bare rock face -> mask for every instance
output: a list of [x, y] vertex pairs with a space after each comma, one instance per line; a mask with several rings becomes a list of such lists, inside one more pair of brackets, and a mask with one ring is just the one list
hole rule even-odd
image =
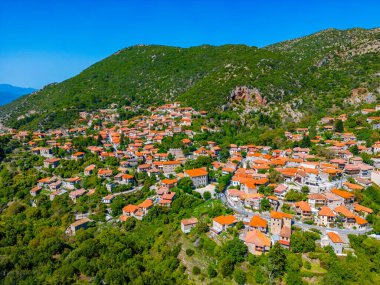
[[370, 103], [372, 103], [376, 101], [376, 96], [368, 91], [366, 88], [357, 88], [352, 90], [352, 93], [350, 97], [345, 100], [350, 104]]
[[261, 96], [260, 91], [256, 88], [249, 88], [246, 86], [239, 86], [232, 90], [232, 91], [229, 97], [231, 101], [241, 101], [258, 104], [259, 105], [265, 105], [266, 103], [266, 99]]

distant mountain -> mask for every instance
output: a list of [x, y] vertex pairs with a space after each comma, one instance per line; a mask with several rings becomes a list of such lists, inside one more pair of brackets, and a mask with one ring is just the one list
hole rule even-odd
[[14, 100], [23, 95], [29, 94], [35, 91], [36, 91], [36, 89], [30, 88], [26, 88], [13, 86], [9, 84], [0, 84], [0, 105], [3, 105], [9, 103]]
[[[5, 125], [16, 128], [33, 129], [55, 128], [68, 125], [78, 118], [80, 111], [89, 111], [108, 107], [113, 103], [119, 108], [126, 105], [146, 107], [177, 101], [201, 110], [216, 112], [229, 109], [241, 115], [248, 115], [246, 122], [258, 112], [270, 117], [279, 116], [279, 120], [285, 122], [299, 121], [307, 117], [314, 118], [328, 114], [331, 110], [346, 109], [354, 90], [360, 88], [372, 102], [380, 99], [380, 28], [368, 30], [358, 28], [347, 30], [328, 29], [311, 35], [261, 48], [239, 45], [212, 46], [208, 45], [186, 48], [152, 45], [136, 45], [119, 51], [91, 66], [76, 76], [60, 83], [53, 83], [36, 92], [18, 99], [0, 108], [0, 119]], [[263, 103], [258, 107], [251, 104], [253, 98]]]

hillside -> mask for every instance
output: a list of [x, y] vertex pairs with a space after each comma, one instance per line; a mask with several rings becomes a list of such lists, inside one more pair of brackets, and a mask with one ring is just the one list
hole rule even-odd
[[351, 95], [352, 89], [362, 87], [375, 98], [379, 94], [380, 78], [380, 29], [355, 29], [344, 31], [330, 29], [306, 37], [280, 43], [262, 49], [242, 45], [202, 46], [187, 48], [142, 45], [126, 48], [95, 64], [76, 76], [61, 83], [49, 85], [37, 92], [21, 98], [5, 106], [0, 108], [0, 117], [5, 124], [12, 127], [35, 129], [53, 128], [68, 124], [76, 118], [80, 110], [91, 110], [107, 107], [111, 104], [141, 106], [157, 105], [177, 100], [198, 109], [219, 110], [228, 103], [231, 92], [236, 86], [246, 86], [257, 89], [266, 102], [265, 112], [276, 112], [285, 118], [294, 119], [295, 115], [285, 113], [299, 112], [298, 119], [305, 113], [321, 114], [329, 111], [332, 107], [345, 108], [345, 99]]
[[36, 89], [30, 88], [26, 88], [13, 86], [9, 84], [0, 84], [0, 106], [8, 103], [23, 95], [29, 94], [35, 91], [36, 91]]

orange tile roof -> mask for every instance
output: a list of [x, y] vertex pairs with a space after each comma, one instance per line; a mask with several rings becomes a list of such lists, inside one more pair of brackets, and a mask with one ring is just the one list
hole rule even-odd
[[330, 239], [333, 243], [343, 243], [343, 241], [339, 235], [337, 233], [333, 232], [328, 232], [327, 234]]
[[353, 213], [348, 210], [345, 206], [342, 205], [337, 207], [334, 210], [335, 212], [343, 215], [348, 218], [353, 218], [356, 216]]
[[358, 212], [374, 213], [373, 212], [373, 210], [372, 209], [361, 205], [357, 203], [355, 203], [354, 206], [354, 210]]
[[194, 217], [191, 218], [187, 219], [185, 219], [181, 220], [181, 224], [186, 225], [190, 225], [198, 223], [198, 219]]
[[281, 219], [286, 218], [292, 219], [293, 215], [287, 213], [272, 211], [271, 212], [270, 214], [271, 218], [277, 219]]
[[311, 208], [309, 204], [307, 202], [303, 201], [298, 201], [300, 202], [296, 202], [295, 205], [297, 207], [298, 207], [303, 211], [311, 212]]
[[318, 213], [319, 216], [323, 216], [334, 217], [336, 216], [334, 212], [328, 207], [327, 206], [323, 206]]
[[122, 211], [128, 213], [132, 213], [138, 210], [138, 206], [131, 204], [128, 205], [124, 207], [123, 207]]
[[153, 204], [152, 200], [146, 199], [148, 200], [146, 200], [138, 205], [139, 208], [148, 208], [152, 206]]
[[230, 225], [236, 222], [237, 222], [237, 220], [235, 216], [231, 215], [226, 215], [228, 216], [219, 216], [213, 219], [216, 222], [222, 225]]
[[364, 225], [368, 223], [368, 221], [358, 216], [353, 217], [355, 218], [356, 223], [360, 225]]
[[364, 189], [364, 187], [360, 185], [347, 182], [344, 182], [346, 183], [342, 183], [350, 189], [353, 190], [360, 190]]
[[355, 197], [353, 196], [355, 195], [346, 191], [334, 188], [334, 189], [331, 190], [331, 192], [341, 197], [347, 199]]
[[259, 216], [260, 215], [254, 215], [251, 219], [249, 223], [249, 226], [254, 227], [259, 227], [266, 228], [267, 226], [267, 221]]
[[197, 168], [199, 169], [185, 170], [185, 172], [186, 174], [191, 177], [195, 177], [204, 176], [208, 175], [208, 172], [205, 170], [201, 168]]
[[245, 242], [247, 243], [251, 243], [257, 246], [264, 247], [264, 246], [269, 247], [270, 247], [271, 243], [271, 241], [269, 237], [268, 237], [263, 233], [258, 230], [254, 230], [252, 231], [248, 231], [245, 238]]

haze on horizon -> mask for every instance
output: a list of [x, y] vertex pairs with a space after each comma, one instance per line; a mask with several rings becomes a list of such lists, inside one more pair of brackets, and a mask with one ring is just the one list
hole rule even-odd
[[62, 81], [75, 75], [92, 64], [125, 47], [137, 44], [156, 44], [186, 47], [204, 44], [218, 45], [227, 44], [242, 44], [261, 47], [270, 44], [303, 36], [329, 28], [347, 29], [356, 27], [367, 28], [380, 27], [380, 20], [378, 13], [380, 9], [380, 2], [375, 0], [351, 1], [301, 1], [256, 1], [240, 0], [236, 1], [218, 0], [204, 1], [198, 0], [192, 1], [184, 6], [178, 1], [120, 1], [80, 0], [56, 1], [38, 0], [34, 1], [20, 0], [0, 1], [0, 83], [6, 83], [18, 86], [40, 88], [49, 83]]

